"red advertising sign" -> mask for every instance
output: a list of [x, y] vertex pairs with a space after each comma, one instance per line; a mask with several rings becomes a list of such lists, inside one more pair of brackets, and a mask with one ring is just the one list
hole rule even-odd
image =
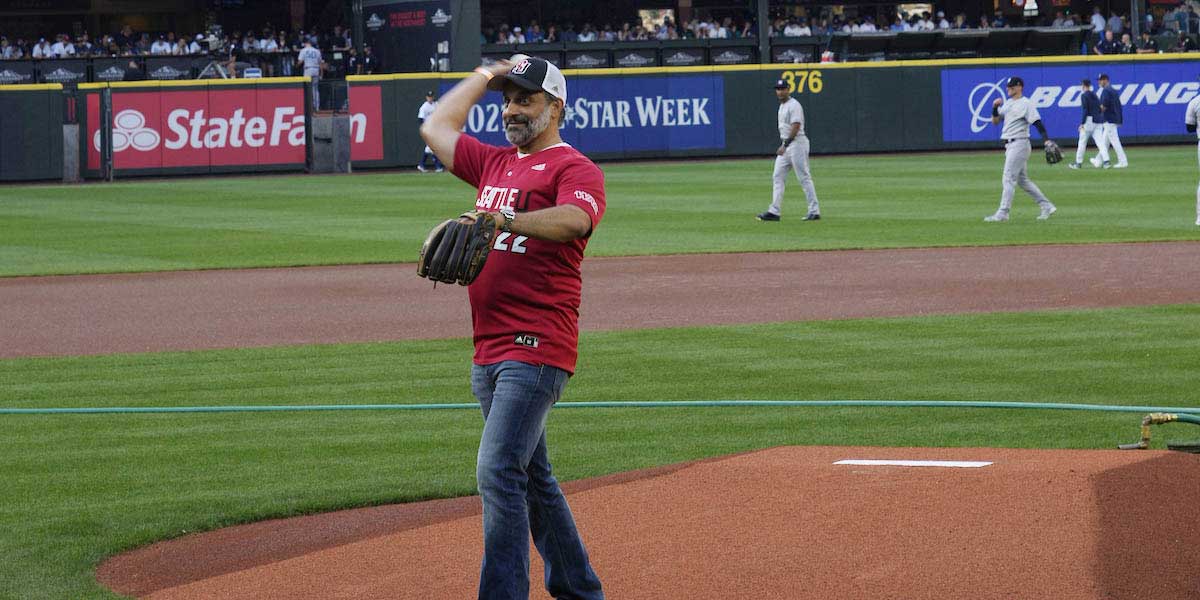
[[[301, 164], [305, 162], [304, 92], [302, 88], [271, 88], [239, 87], [235, 88], [200, 88], [139, 92], [113, 91], [113, 165], [115, 169], [134, 169], [215, 166]], [[99, 96], [88, 95], [88, 169], [99, 169]]]
[[384, 158], [383, 145], [381, 87], [377, 85], [350, 85], [349, 90], [350, 121], [351, 161], [361, 161], [380, 160]]

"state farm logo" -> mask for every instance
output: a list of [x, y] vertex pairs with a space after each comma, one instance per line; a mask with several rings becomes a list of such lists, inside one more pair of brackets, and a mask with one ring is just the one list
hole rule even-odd
[[366, 21], [366, 26], [369, 30], [374, 31], [378, 31], [385, 25], [385, 21], [377, 14], [373, 13]]
[[[245, 147], [256, 148], [267, 146], [277, 147], [286, 144], [293, 147], [305, 145], [304, 115], [294, 107], [276, 107], [272, 120], [256, 116], [245, 118], [244, 109], [236, 109], [230, 118], [206, 117], [204, 110], [191, 111], [181, 108], [170, 111], [164, 121], [168, 132], [165, 140], [161, 140], [159, 132], [147, 126], [144, 114], [134, 109], [123, 110], [114, 117], [113, 138], [113, 152], [119, 152], [131, 147], [140, 151], [148, 151], [158, 147], [161, 142], [166, 150], [240, 148]], [[94, 134], [94, 147], [100, 150], [100, 130]], [[358, 137], [362, 137], [363, 127], [359, 127]]]
[[439, 8], [430, 18], [431, 22], [436, 26], [444, 26], [451, 20], [451, 16]]
[[[114, 125], [112, 131], [113, 152], [120, 152], [130, 147], [143, 152], [152, 150], [158, 146], [161, 140], [158, 132], [146, 127], [146, 120], [144, 115], [136, 110], [129, 109], [119, 112], [114, 118]], [[97, 151], [101, 150], [101, 131], [97, 129], [93, 141]]]

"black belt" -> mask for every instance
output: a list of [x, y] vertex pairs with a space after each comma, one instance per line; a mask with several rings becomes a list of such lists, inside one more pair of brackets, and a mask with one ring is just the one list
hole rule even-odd
[[1022, 140], [1027, 140], [1030, 138], [1013, 138], [1011, 139], [1003, 139], [1002, 141], [1006, 144]]

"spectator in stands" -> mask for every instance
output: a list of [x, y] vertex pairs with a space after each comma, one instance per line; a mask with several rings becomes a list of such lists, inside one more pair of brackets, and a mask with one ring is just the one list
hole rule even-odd
[[871, 32], [877, 32], [878, 30], [874, 23], [873, 16], [867, 15], [860, 26], [860, 32], [866, 33]]
[[585, 23], [582, 29], [577, 36], [577, 42], [591, 42], [596, 41], [596, 33], [592, 27], [591, 22]]
[[167, 43], [164, 35], [159, 34], [156, 39], [150, 47], [149, 52], [154, 55], [163, 55], [170, 54], [172, 49], [170, 44]]
[[991, 26], [989, 21], [987, 15], [981, 15], [980, 20], [978, 26], [979, 29], [990, 29]]
[[50, 48], [50, 56], [58, 58], [70, 57], [75, 55], [76, 51], [68, 36], [64, 34], [58, 34]]
[[151, 54], [151, 45], [149, 33], [142, 33], [139, 39], [132, 49], [132, 54], [137, 55], [147, 55]]
[[805, 34], [801, 34], [801, 27], [797, 21], [793, 18], [788, 20], [786, 25], [783, 30], [783, 36], [788, 37], [798, 37]]
[[568, 22], [564, 27], [563, 31], [558, 35], [563, 42], [576, 42], [578, 39], [578, 34], [574, 30], [573, 24]]
[[1093, 28], [1093, 32], [1098, 36], [1102, 36], [1107, 24], [1107, 22], [1101, 13], [1101, 9], [1097, 6], [1093, 8], [1093, 13], [1090, 21]]
[[1001, 11], [998, 9], [995, 10], [993, 18], [991, 22], [991, 27], [996, 29], [1008, 27], [1008, 24], [1004, 16]]
[[1137, 45], [1137, 53], [1142, 54], [1153, 54], [1159, 52], [1159, 47], [1156, 41], [1151, 35], [1149, 29], [1143, 29], [1140, 35], [1140, 39]]
[[1170, 51], [1180, 53], [1197, 51], [1197, 46], [1189, 34], [1185, 32], [1180, 32], [1177, 43], [1172, 48]]
[[953, 29], [959, 29], [959, 30], [968, 28], [965, 13], [959, 12], [955, 17], [954, 22], [952, 26]]
[[901, 32], [905, 30], [906, 23], [900, 14], [896, 14], [893, 21], [889, 27], [889, 31], [894, 32]]
[[242, 43], [243, 51], [247, 53], [257, 53], [259, 49], [259, 44], [253, 31], [247, 31], [244, 39]]
[[1123, 54], [1132, 54], [1137, 53], [1137, 48], [1132, 39], [1130, 33], [1124, 33], [1118, 43], [1118, 53]]
[[198, 32], [193, 38], [182, 40], [181, 43], [186, 43], [185, 53], [189, 55], [197, 55], [203, 53], [205, 48], [201, 46], [204, 39], [204, 35]]
[[747, 20], [742, 22], [741, 28], [735, 28], [734, 37], [745, 39], [755, 38], [756, 34], [754, 25], [751, 21]]
[[277, 52], [279, 48], [275, 39], [268, 34], [260, 39], [258, 45], [258, 52], [269, 53]]
[[31, 57], [35, 59], [48, 58], [53, 56], [50, 45], [44, 38], [40, 38], [38, 42], [33, 47], [30, 53]]
[[382, 68], [379, 61], [378, 57], [374, 54], [371, 46], [365, 44], [364, 49], [364, 54], [362, 58], [360, 74], [373, 74], [377, 72], [382, 72]]
[[510, 32], [509, 37], [509, 44], [521, 44], [526, 43], [526, 38], [521, 27], [519, 26], [514, 26]]
[[949, 21], [946, 18], [944, 11], [937, 11], [937, 29], [943, 30], [950, 29], [951, 25]]
[[93, 56], [96, 52], [96, 47], [90, 40], [88, 33], [84, 32], [76, 40], [74, 46], [75, 54], [78, 56]]
[[1056, 12], [1054, 20], [1051, 22], [1050, 27], [1057, 28], [1067, 27], [1067, 20], [1065, 19], [1063, 11], [1060, 10]]
[[349, 30], [339, 24], [334, 27], [332, 38], [329, 43], [332, 49], [336, 51], [344, 51], [353, 46], [352, 38]]
[[124, 47], [130, 47], [135, 44], [137, 39], [129, 25], [125, 25], [121, 28], [120, 32], [113, 36], [113, 41], [119, 48]]
[[550, 23], [547, 27], [544, 39], [544, 43], [552, 43], [560, 41], [561, 37], [556, 25], [554, 23]]
[[526, 34], [527, 43], [542, 43], [545, 38], [544, 34], [536, 21], [532, 21], [529, 27], [529, 31]]
[[1098, 55], [1110, 55], [1119, 53], [1118, 42], [1114, 38], [1112, 30], [1106, 28], [1101, 39], [1093, 48], [1094, 53]]
[[1124, 24], [1120, 15], [1114, 10], [1111, 14], [1107, 22], [1108, 29], [1109, 29], [1113, 32], [1115, 36], [1120, 36], [1124, 30]]

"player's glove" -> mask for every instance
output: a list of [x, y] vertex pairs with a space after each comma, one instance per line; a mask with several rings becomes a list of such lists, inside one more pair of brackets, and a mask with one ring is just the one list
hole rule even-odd
[[1050, 164], [1055, 164], [1061, 162], [1063, 159], [1063, 155], [1059, 146], [1053, 140], [1047, 140], [1044, 146], [1046, 162]]
[[[417, 274], [434, 282], [457, 283], [464, 286], [471, 284], [484, 267], [487, 256], [491, 249], [497, 227], [494, 215], [484, 212], [467, 212], [458, 219], [448, 220], [432, 228], [422, 247], [418, 259]], [[462, 222], [463, 217], [475, 219], [470, 223]]]

